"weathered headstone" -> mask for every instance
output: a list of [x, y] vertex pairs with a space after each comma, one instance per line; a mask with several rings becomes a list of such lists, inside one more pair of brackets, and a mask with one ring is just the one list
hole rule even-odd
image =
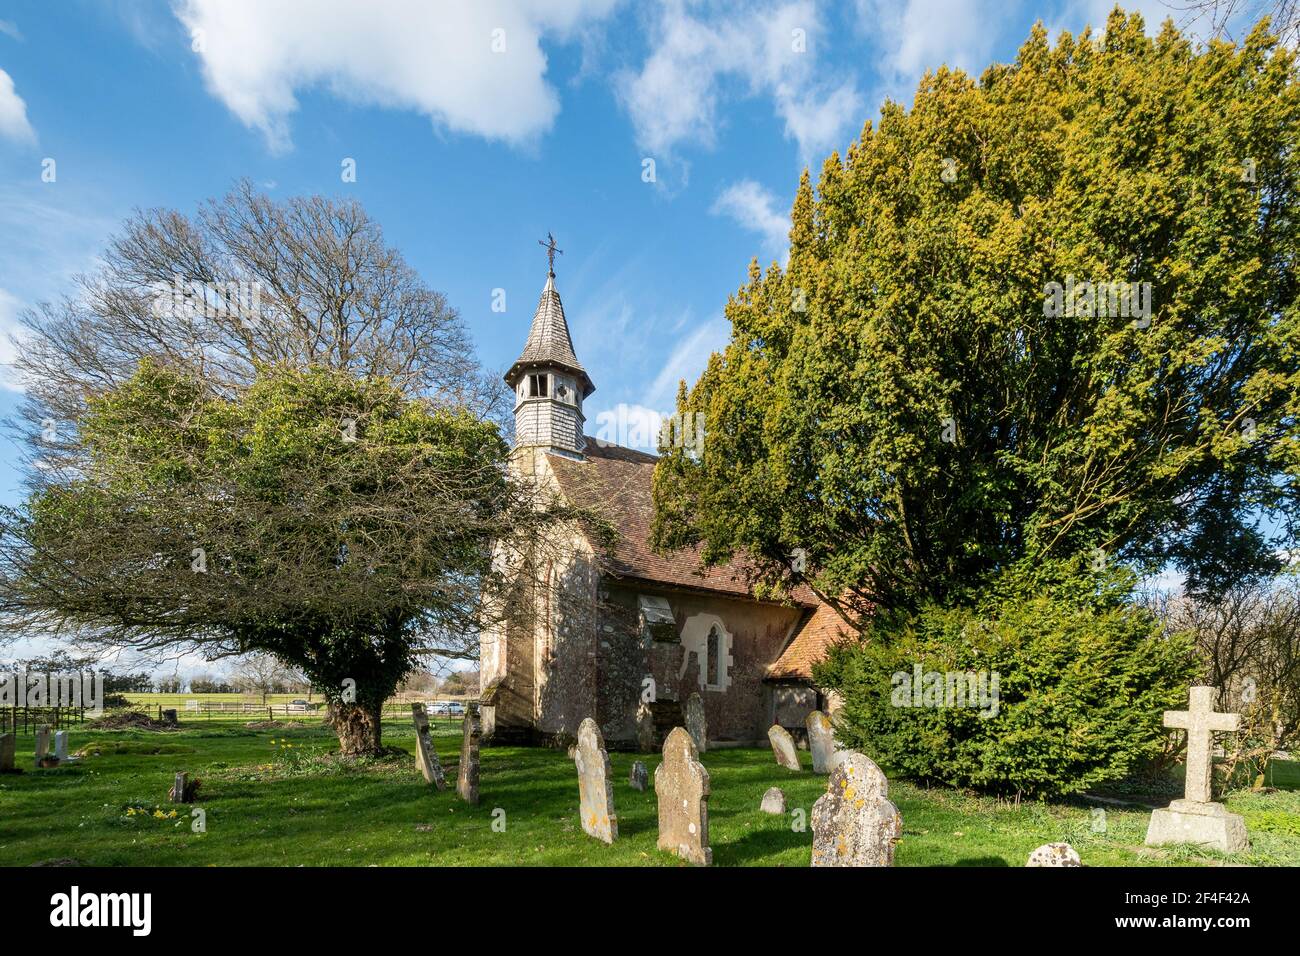
[[0, 773], [14, 772], [16, 768], [16, 733], [5, 733], [0, 735]]
[[864, 755], [851, 751], [829, 775], [826, 793], [815, 802], [812, 813], [813, 840], [812, 867], [835, 867], [889, 866], [893, 864], [894, 846], [902, 832], [901, 816], [887, 797], [887, 779], [877, 765]]
[[191, 802], [193, 792], [189, 784], [187, 772], [177, 772], [174, 777], [174, 783], [168, 794], [170, 802], [177, 803]]
[[658, 806], [658, 847], [696, 865], [711, 865], [708, 830], [708, 801], [710, 790], [709, 774], [698, 759], [698, 752], [691, 736], [684, 728], [676, 727], [668, 735], [663, 746], [663, 759], [655, 772], [655, 789]]
[[784, 793], [779, 787], [770, 787], [764, 794], [762, 799], [760, 808], [762, 812], [773, 814], [784, 814], [786, 811], [786, 802]]
[[416, 701], [412, 706], [412, 713], [416, 734], [416, 752], [417, 766], [427, 783], [434, 784], [439, 791], [446, 789], [445, 776], [431, 738], [430, 726], [425, 705]]
[[54, 735], [55, 758], [61, 762], [68, 760], [68, 743], [69, 731], [57, 731]]
[[1067, 843], [1049, 843], [1035, 849], [1030, 855], [1026, 864], [1027, 867], [1078, 867], [1082, 866], [1081, 860], [1077, 852]]
[[1244, 851], [1250, 843], [1243, 818], [1227, 811], [1223, 805], [1212, 801], [1213, 736], [1215, 731], [1237, 731], [1241, 717], [1234, 713], [1218, 713], [1214, 711], [1215, 687], [1197, 686], [1190, 688], [1189, 711], [1165, 711], [1163, 721], [1165, 726], [1187, 730], [1187, 750], [1185, 780], [1185, 799], [1173, 800], [1168, 808], [1153, 811], [1145, 841], [1148, 845], [1191, 844], [1213, 848], [1225, 853]]
[[47, 725], [42, 725], [37, 728], [35, 739], [35, 758], [38, 768], [49, 757], [51, 738], [51, 728]]
[[835, 744], [833, 727], [829, 718], [819, 710], [813, 710], [805, 720], [814, 773], [830, 773], [835, 765]]
[[468, 803], [476, 805], [479, 801], [479, 783], [481, 726], [477, 704], [470, 704], [463, 719], [463, 736], [458, 769], [457, 794]]
[[178, 711], [172, 708], [162, 710], [162, 718], [164, 722], [174, 725], [178, 723]]
[[691, 736], [699, 753], [707, 752], [707, 725], [703, 701], [698, 693], [692, 693], [685, 703], [683, 710], [683, 717], [686, 729]]
[[769, 740], [777, 763], [785, 768], [797, 771], [801, 769], [795, 744], [793, 739], [786, 729], [775, 723], [768, 731]]
[[645, 791], [649, 782], [649, 778], [648, 771], [644, 762], [638, 760], [633, 763], [630, 769], [629, 776], [629, 784], [635, 789], [639, 791]]
[[584, 832], [607, 843], [613, 843], [618, 834], [609, 761], [602, 734], [596, 722], [588, 716], [579, 726], [577, 748], [574, 760], [579, 779], [580, 819]]
[[653, 710], [647, 702], [642, 701], [639, 705], [636, 716], [636, 733], [639, 752], [653, 752], [656, 748], [656, 739], [657, 735]]

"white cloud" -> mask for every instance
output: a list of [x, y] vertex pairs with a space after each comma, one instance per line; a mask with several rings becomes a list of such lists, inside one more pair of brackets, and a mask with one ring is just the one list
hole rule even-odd
[[245, 124], [262, 132], [273, 151], [291, 146], [290, 123], [299, 90], [322, 87], [350, 102], [419, 111], [441, 128], [516, 144], [527, 142], [549, 129], [560, 108], [558, 97], [546, 80], [547, 59], [540, 42], [546, 36], [569, 40], [608, 14], [618, 0], [460, 0], [443, 3], [406, 0], [173, 0], [174, 11], [193, 39], [209, 89]]
[[728, 94], [736, 92], [728, 83], [742, 87], [741, 93], [769, 96], [789, 138], [796, 140], [803, 160], [836, 145], [838, 137], [859, 119], [863, 102], [852, 79], [837, 85], [819, 82], [816, 69], [817, 46], [822, 23], [813, 0], [772, 0], [742, 4], [689, 5], [683, 0], [667, 0], [656, 9], [652, 50], [639, 71], [624, 73], [618, 81], [618, 95], [635, 126], [638, 145], [652, 154], [670, 155], [684, 141], [710, 147], [716, 143], [720, 108]]
[[23, 334], [23, 329], [18, 320], [18, 315], [21, 310], [21, 301], [14, 295], [0, 286], [0, 389], [19, 391], [21, 387], [13, 368], [13, 363], [16, 357], [16, 345], [14, 340]]
[[724, 349], [729, 339], [729, 324], [721, 317], [703, 322], [677, 343], [646, 392], [643, 401], [644, 405], [654, 408], [661, 408], [670, 414], [675, 410], [676, 396], [679, 382], [684, 379], [689, 387], [693, 386], [706, 366], [711, 353]]
[[23, 41], [23, 36], [16, 24], [11, 21], [4, 20], [0, 20], [0, 34], [4, 34], [16, 40]]
[[1006, 4], [991, 0], [856, 0], [860, 27], [880, 53], [878, 64], [883, 73], [905, 82], [912, 87], [925, 71], [945, 64], [978, 76], [990, 62], [999, 31], [996, 27], [1005, 20]]
[[36, 134], [27, 119], [25, 102], [16, 92], [12, 78], [4, 70], [0, 68], [0, 137], [5, 137], [22, 142], [33, 142]]
[[779, 211], [776, 196], [753, 180], [745, 179], [728, 186], [715, 200], [710, 212], [728, 216], [745, 228], [762, 236], [764, 251], [773, 256], [783, 256], [788, 247], [789, 217]]

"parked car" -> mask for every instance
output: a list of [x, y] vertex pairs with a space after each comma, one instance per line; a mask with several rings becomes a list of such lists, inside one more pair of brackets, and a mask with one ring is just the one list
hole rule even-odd
[[463, 703], [459, 701], [434, 701], [429, 708], [429, 712], [434, 715], [441, 716], [464, 716], [465, 712], [465, 708]]
[[315, 705], [303, 699], [296, 699], [290, 701], [287, 706], [287, 711], [304, 713], [309, 712], [315, 709]]

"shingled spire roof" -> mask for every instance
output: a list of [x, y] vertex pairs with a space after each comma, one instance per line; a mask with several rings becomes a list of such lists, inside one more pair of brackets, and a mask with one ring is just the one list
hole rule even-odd
[[523, 352], [505, 375], [505, 379], [513, 388], [519, 377], [526, 369], [546, 366], [562, 368], [574, 374], [582, 385], [582, 397], [586, 398], [596, 389], [575, 354], [561, 299], [555, 287], [555, 274], [551, 271], [543, 289]]

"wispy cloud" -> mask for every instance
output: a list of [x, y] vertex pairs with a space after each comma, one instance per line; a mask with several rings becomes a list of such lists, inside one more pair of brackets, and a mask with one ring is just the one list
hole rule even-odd
[[788, 248], [789, 217], [779, 211], [776, 196], [753, 180], [745, 179], [728, 186], [716, 199], [711, 209], [714, 214], [727, 216], [745, 228], [761, 236], [764, 252], [773, 257], [783, 258]]
[[17, 25], [11, 21], [0, 19], [0, 34], [3, 34], [21, 42], [24, 38]]
[[0, 68], [0, 136], [16, 141], [26, 143], [35, 142], [35, 132], [28, 120], [25, 101], [17, 94], [12, 77]]

